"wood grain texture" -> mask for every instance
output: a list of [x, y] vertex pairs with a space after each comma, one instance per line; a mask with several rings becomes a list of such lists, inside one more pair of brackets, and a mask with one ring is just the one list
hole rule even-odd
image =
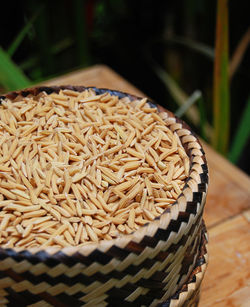
[[[250, 265], [249, 261], [250, 257], [250, 178], [217, 153], [208, 145], [204, 143], [202, 143], [207, 157], [210, 175], [210, 180], [209, 189], [205, 211], [205, 220], [209, 230], [210, 238], [209, 246], [210, 256], [210, 261], [204, 282], [200, 306], [210, 307], [215, 306], [221, 307], [226, 306], [236, 307], [241, 306], [245, 307], [250, 306]], [[104, 65], [97, 65], [90, 68], [74, 72], [46, 82], [43, 84], [52, 85], [59, 85], [66, 84], [92, 86], [121, 90], [135, 95], [144, 96], [144, 94], [108, 67]]]
[[208, 229], [215, 225], [244, 211], [250, 208], [250, 181], [248, 176], [216, 152], [208, 145], [203, 142], [204, 148], [208, 162], [210, 180], [207, 200], [207, 204], [205, 208], [205, 216], [204, 216]]
[[209, 234], [209, 266], [204, 279], [201, 293], [202, 293], [200, 305], [204, 307], [216, 306], [220, 307], [227, 306], [243, 306], [245, 307], [250, 306], [250, 232], [249, 222], [242, 214], [232, 218], [210, 229]]

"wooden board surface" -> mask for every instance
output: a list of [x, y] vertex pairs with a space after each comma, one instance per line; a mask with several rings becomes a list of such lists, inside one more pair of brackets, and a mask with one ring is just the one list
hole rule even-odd
[[[208, 226], [210, 239], [209, 246], [209, 266], [203, 282], [203, 287], [200, 306], [208, 307], [215, 306], [246, 307], [250, 306], [250, 178], [217, 153], [209, 146], [203, 143], [208, 162], [210, 178], [209, 188], [204, 216], [207, 227]], [[142, 92], [128, 82], [108, 67], [103, 65], [97, 65], [86, 69], [74, 72], [46, 82], [47, 85], [77, 85], [94, 86], [120, 90], [141, 96], [145, 96]]]

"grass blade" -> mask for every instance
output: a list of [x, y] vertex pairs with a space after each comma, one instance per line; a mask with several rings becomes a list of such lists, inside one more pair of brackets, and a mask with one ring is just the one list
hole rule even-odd
[[206, 132], [206, 128], [207, 120], [206, 122], [207, 117], [207, 113], [206, 112], [204, 100], [202, 96], [198, 100], [198, 106], [200, 117], [200, 121], [199, 134], [203, 140], [207, 141], [208, 143], [208, 140]]
[[[183, 91], [174, 79], [151, 58], [150, 60], [153, 69], [161, 81], [163, 82], [173, 98], [180, 107], [181, 107], [185, 104], [188, 99], [188, 95]], [[185, 114], [190, 121], [197, 127], [201, 126], [201, 119], [199, 112], [199, 111], [196, 106], [192, 105], [191, 105]], [[204, 125], [205, 136], [206, 135], [205, 139], [209, 138], [213, 135], [213, 131], [212, 128], [206, 120], [205, 121], [202, 125]]]
[[229, 68], [229, 72], [230, 80], [231, 80], [237, 70], [240, 65], [246, 51], [250, 43], [250, 28], [248, 28], [248, 29], [243, 36], [239, 42], [233, 54], [232, 58], [230, 62]]
[[229, 116], [230, 108], [229, 80], [228, 49], [228, 0], [217, 0], [217, 11], [216, 34], [216, 51], [215, 55], [214, 76], [214, 129], [215, 127], [214, 133], [213, 144], [216, 150], [225, 155], [227, 153], [229, 136], [229, 124], [230, 114]]
[[36, 13], [35, 11], [35, 13], [31, 18], [21, 30], [18, 34], [14, 40], [11, 44], [7, 51], [8, 54], [11, 58], [16, 51], [30, 29], [36, 19], [40, 13], [43, 7], [40, 7]]
[[182, 117], [190, 108], [194, 103], [198, 101], [201, 97], [202, 96], [201, 91], [197, 90], [190, 96], [189, 96], [185, 103], [175, 112], [175, 115], [178, 117]]
[[249, 97], [245, 108], [242, 115], [239, 126], [234, 137], [231, 147], [229, 155], [229, 158], [232, 163], [237, 163], [238, 160], [250, 136], [250, 97]]
[[[176, 101], [179, 106], [181, 106], [185, 103], [188, 98], [188, 95], [182, 90], [174, 79], [163, 69], [155, 62], [153, 64], [153, 68], [160, 80], [164, 83], [166, 87], [169, 91], [174, 100]], [[190, 111], [194, 114], [191, 115], [191, 117], [195, 124], [196, 121], [197, 123], [198, 118], [198, 114], [195, 113], [197, 112]]]
[[0, 47], [0, 84], [7, 90], [13, 90], [23, 88], [28, 86], [32, 83], [30, 81], [25, 75], [11, 59], [5, 51]]
[[[62, 40], [49, 47], [49, 49], [52, 55], [57, 55], [69, 48], [74, 44], [74, 40], [71, 38], [67, 37]], [[20, 63], [19, 67], [23, 70], [31, 69], [39, 63], [39, 57], [35, 55], [33, 56], [31, 56], [26, 60], [21, 63]]]
[[211, 60], [213, 61], [214, 59], [214, 49], [209, 46], [199, 42], [183, 37], [175, 36], [174, 37], [165, 39], [165, 42], [180, 45], [188, 48], [207, 57]]

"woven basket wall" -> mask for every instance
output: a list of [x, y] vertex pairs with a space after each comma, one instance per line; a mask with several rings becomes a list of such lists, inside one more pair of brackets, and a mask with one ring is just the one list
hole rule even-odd
[[[0, 248], [0, 306], [119, 306], [192, 306], [196, 306], [199, 296], [199, 287], [204, 274], [207, 262], [206, 245], [207, 240], [202, 217], [207, 192], [208, 178], [208, 171], [204, 152], [199, 142], [188, 126], [170, 112], [166, 112], [165, 121], [169, 128], [177, 133], [190, 159], [191, 165], [190, 173], [182, 193], [169, 211], [164, 213], [158, 218], [129, 235], [125, 235], [117, 239], [95, 243], [80, 248], [74, 247], [61, 248], [49, 247], [43, 250], [35, 248], [28, 250]], [[36, 95], [43, 91], [48, 93], [57, 92], [61, 89], [70, 89], [81, 92], [87, 88], [78, 86], [65, 86], [61, 87], [41, 87], [18, 92], [13, 92], [1, 97], [0, 99], [8, 98], [13, 99], [18, 96]], [[120, 97], [128, 96], [132, 100], [138, 98], [128, 94], [110, 90], [93, 88], [98, 95], [107, 91]]]

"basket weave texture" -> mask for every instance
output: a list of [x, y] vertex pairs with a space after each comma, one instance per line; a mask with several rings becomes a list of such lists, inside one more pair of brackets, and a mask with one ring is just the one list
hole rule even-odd
[[201, 283], [204, 277], [208, 262], [208, 255], [207, 251], [208, 237], [205, 225], [203, 221], [202, 237], [201, 242], [199, 248], [199, 255], [197, 258], [194, 270], [192, 272], [189, 277], [187, 282], [183, 285], [181, 289], [179, 290], [164, 303], [157, 305], [163, 307], [193, 307], [198, 306], [200, 294], [200, 289]]
[[[208, 180], [208, 170], [204, 152], [197, 138], [186, 124], [167, 110], [164, 117], [166, 124], [172, 131], [177, 133], [190, 159], [191, 165], [190, 173], [182, 193], [169, 210], [153, 221], [131, 234], [112, 240], [106, 240], [81, 247], [69, 247], [60, 249], [53, 247], [48, 247], [44, 249], [33, 248], [29, 250], [0, 248], [0, 306], [18, 306], [35, 306], [116, 306], [120, 305], [126, 306], [195, 306], [199, 296], [199, 286], [205, 271], [207, 260], [205, 245], [207, 241], [202, 216], [207, 192]], [[69, 89], [81, 92], [87, 88], [81, 86], [64, 86], [60, 87], [39, 87], [18, 92], [13, 92], [0, 97], [2, 99], [8, 98], [13, 99], [20, 95], [24, 96], [31, 95], [35, 96], [44, 91], [48, 93], [57, 92], [61, 89]], [[121, 98], [127, 96], [133, 101], [137, 97], [121, 92], [104, 89], [93, 88], [98, 95], [108, 91]]]

